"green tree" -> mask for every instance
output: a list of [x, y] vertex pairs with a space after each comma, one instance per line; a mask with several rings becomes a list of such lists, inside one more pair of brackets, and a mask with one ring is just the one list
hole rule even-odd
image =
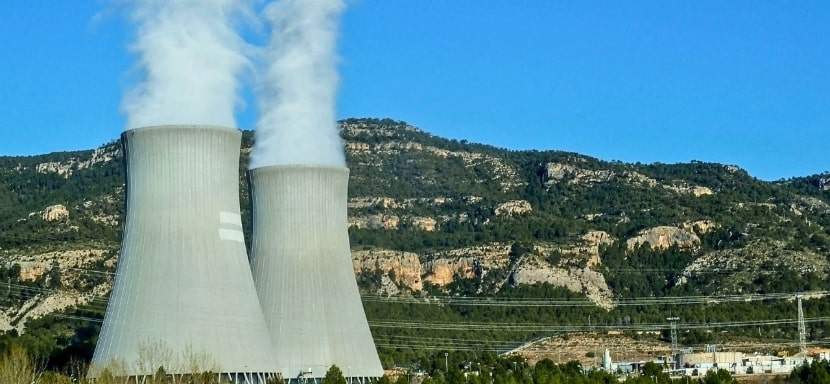
[[738, 382], [733, 378], [729, 372], [723, 369], [720, 369], [716, 371], [708, 371], [703, 380], [703, 384], [731, 384]]
[[62, 287], [62, 282], [61, 269], [59, 264], [57, 260], [53, 260], [50, 267], [48, 278], [48, 287], [54, 289]]
[[806, 384], [830, 384], [830, 363], [825, 360], [821, 361], [815, 361], [811, 364], [807, 365], [807, 364], [797, 368], [791, 373], [789, 378], [791, 383]]
[[670, 383], [671, 381], [669, 375], [664, 372], [662, 366], [654, 362], [647, 362], [643, 367], [642, 372], [642, 376], [648, 378], [654, 382], [661, 383]]
[[322, 384], [347, 384], [346, 380], [340, 368], [335, 365], [332, 365], [327, 372], [325, 376], [322, 381]]

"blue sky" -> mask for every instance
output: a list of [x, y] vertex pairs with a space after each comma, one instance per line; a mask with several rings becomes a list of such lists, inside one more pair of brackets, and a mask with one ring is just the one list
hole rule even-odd
[[[440, 136], [476, 141], [514, 149], [557, 149], [582, 153], [609, 160], [671, 163], [698, 160], [737, 164], [764, 180], [830, 171], [830, 1], [630, 1], [626, 2], [490, 0], [351, 0], [344, 16], [340, 45], [341, 83], [338, 110], [339, 117], [389, 117], [406, 121]], [[127, 50], [131, 32], [124, 19], [107, 8], [107, 2], [8, 0], [0, 4], [2, 44], [0, 56], [0, 155], [14, 155], [91, 148], [117, 137], [125, 123], [118, 109], [122, 93], [129, 85], [132, 60]], [[257, 114], [248, 96], [245, 107], [238, 113], [239, 126], [251, 129]]]

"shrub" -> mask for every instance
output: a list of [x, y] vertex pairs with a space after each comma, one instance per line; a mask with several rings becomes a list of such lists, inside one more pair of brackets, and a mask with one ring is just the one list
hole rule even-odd
[[24, 349], [18, 346], [12, 346], [0, 360], [0, 383], [7, 384], [29, 384], [34, 383], [39, 379], [44, 369], [32, 359]]

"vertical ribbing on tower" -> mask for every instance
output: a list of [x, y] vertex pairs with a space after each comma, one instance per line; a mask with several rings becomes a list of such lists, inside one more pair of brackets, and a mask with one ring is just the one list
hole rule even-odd
[[354, 274], [347, 227], [347, 196], [349, 172], [347, 168], [306, 165], [281, 165], [256, 168], [249, 172], [253, 210], [252, 269], [257, 290], [276, 351], [276, 360], [285, 379], [323, 378], [331, 364], [340, 367], [347, 378], [368, 377], [382, 377], [383, 371], [366, 318]]
[[239, 201], [239, 164], [241, 132], [235, 128], [214, 126], [177, 126], [146, 127], [128, 130], [122, 136], [126, 174], [126, 213], [123, 237], [114, 284], [88, 375], [95, 379], [107, 368], [117, 368], [116, 376], [135, 377], [153, 374], [161, 366], [170, 374], [185, 375], [200, 370], [251, 377], [269, 375], [277, 371], [264, 317], [256, 295], [243, 237]]

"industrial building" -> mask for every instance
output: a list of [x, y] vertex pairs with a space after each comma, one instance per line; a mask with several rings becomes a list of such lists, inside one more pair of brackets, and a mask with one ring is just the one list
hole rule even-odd
[[[724, 351], [715, 351], [713, 347], [710, 351], [702, 352], [681, 351], [674, 358], [669, 356], [651, 360], [660, 366], [677, 366], [673, 368], [667, 368], [666, 372], [673, 376], [699, 377], [704, 376], [710, 371], [726, 370], [731, 374], [739, 377], [757, 375], [785, 375], [802, 365], [812, 363], [815, 359], [827, 360], [828, 354], [824, 353], [813, 356], [798, 355], [794, 356], [776, 356], [767, 354]], [[608, 372], [629, 375], [638, 373], [648, 361], [631, 361], [621, 362], [613, 361], [609, 350], [605, 349], [602, 360], [602, 369]]]
[[221, 374], [223, 382], [261, 383], [278, 371], [262, 310], [258, 301], [244, 242], [239, 205], [239, 164], [241, 132], [232, 128], [213, 126], [155, 126], [128, 130], [122, 136], [126, 173], [126, 219], [115, 281], [89, 374], [94, 379], [105, 369], [111, 369], [116, 376], [139, 377], [152, 374], [161, 366], [168, 373], [185, 375], [202, 369]]
[[293, 165], [277, 165], [253, 169], [249, 173], [254, 216], [252, 248], [252, 269], [257, 290], [276, 351], [275, 360], [284, 379], [321, 379], [331, 365], [338, 365], [347, 378], [358, 379], [382, 376], [383, 372], [361, 301], [352, 265], [347, 227], [347, 194], [349, 171], [344, 167]]

